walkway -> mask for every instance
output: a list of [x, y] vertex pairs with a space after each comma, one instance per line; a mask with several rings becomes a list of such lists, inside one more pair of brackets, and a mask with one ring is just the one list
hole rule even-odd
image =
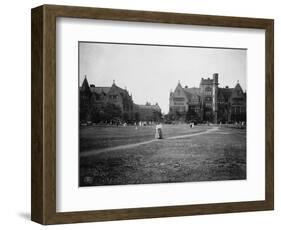
[[205, 131], [194, 133], [176, 136], [170, 137], [163, 139], [154, 139], [147, 141], [131, 144], [123, 145], [112, 147], [95, 150], [93, 150], [82, 152], [80, 154], [81, 157], [84, 157], [96, 155], [105, 152], [107, 152], [119, 150], [132, 148], [137, 147], [159, 141], [167, 140], [171, 140], [196, 136], [213, 132], [218, 130], [220, 128], [216, 127], [214, 127]]

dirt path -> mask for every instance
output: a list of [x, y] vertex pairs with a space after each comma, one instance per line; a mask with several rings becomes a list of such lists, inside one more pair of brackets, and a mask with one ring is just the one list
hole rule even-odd
[[99, 154], [104, 152], [108, 152], [117, 150], [126, 149], [137, 147], [143, 145], [148, 144], [159, 141], [167, 140], [171, 140], [189, 137], [196, 136], [213, 132], [218, 130], [220, 128], [216, 127], [214, 127], [205, 131], [194, 133], [183, 135], [176, 136], [170, 137], [163, 139], [154, 139], [147, 141], [131, 144], [124, 145], [106, 148], [101, 149], [97, 150], [93, 150], [82, 152], [81, 151], [80, 156], [85, 157], [94, 155]]

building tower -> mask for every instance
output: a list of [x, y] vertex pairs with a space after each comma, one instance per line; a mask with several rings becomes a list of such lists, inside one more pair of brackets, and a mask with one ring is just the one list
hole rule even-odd
[[218, 101], [217, 103], [218, 95], [218, 73], [214, 73], [213, 76], [213, 96], [212, 94], [213, 101], [212, 106], [213, 104], [213, 121], [215, 124], [219, 121], [217, 119], [218, 107]]

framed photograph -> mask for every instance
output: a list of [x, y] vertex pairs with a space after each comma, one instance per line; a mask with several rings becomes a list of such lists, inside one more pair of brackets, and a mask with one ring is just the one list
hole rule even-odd
[[147, 218], [268, 210], [274, 210], [274, 23], [272, 19], [248, 18], [109, 9], [52, 5], [43, 5], [32, 10], [32, 202], [31, 219], [42, 224], [53, 224]]

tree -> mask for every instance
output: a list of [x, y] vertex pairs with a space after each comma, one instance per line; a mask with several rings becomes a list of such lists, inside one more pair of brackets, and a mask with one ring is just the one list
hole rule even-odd
[[93, 108], [91, 111], [91, 116], [90, 114], [91, 120], [93, 123], [97, 123], [101, 121], [100, 111], [96, 108]]
[[190, 108], [186, 114], [186, 121], [190, 121], [193, 120], [198, 119], [198, 115], [197, 114], [194, 110], [191, 109]]
[[175, 117], [173, 113], [171, 112], [170, 112], [164, 116], [164, 119], [167, 121], [174, 121], [175, 119]]
[[129, 120], [129, 114], [126, 112], [124, 112], [122, 116], [123, 121], [128, 122]]
[[162, 116], [161, 112], [157, 111], [153, 111], [153, 113], [152, 117], [153, 121], [160, 121]]
[[87, 121], [89, 119], [90, 115], [90, 105], [91, 96], [90, 92], [86, 91], [87, 92], [82, 91], [81, 93], [80, 91], [80, 98], [79, 111], [80, 121]]
[[107, 103], [103, 110], [104, 112], [102, 120], [105, 121], [109, 121], [119, 119], [121, 119], [122, 115], [122, 112], [120, 107], [116, 105], [111, 103]]
[[181, 116], [181, 113], [178, 111], [176, 111], [175, 116], [175, 120], [179, 120]]
[[212, 108], [204, 106], [206, 107], [204, 107], [203, 120], [206, 121], [213, 122], [213, 117], [214, 119]]
[[140, 116], [139, 112], [135, 112], [134, 117], [135, 121], [138, 122], [140, 121]]

